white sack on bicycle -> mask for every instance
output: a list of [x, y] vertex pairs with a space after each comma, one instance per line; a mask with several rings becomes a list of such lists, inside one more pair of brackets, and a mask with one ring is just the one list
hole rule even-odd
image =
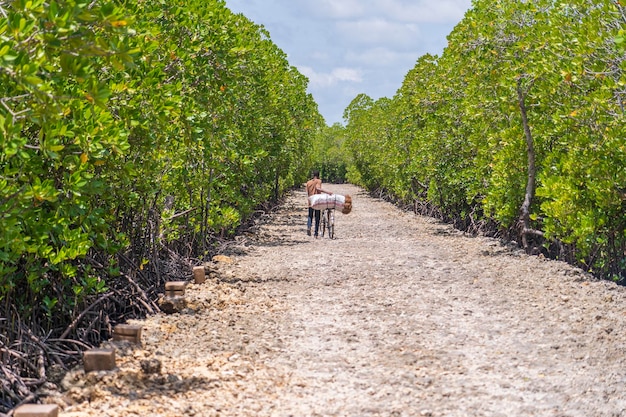
[[312, 208], [316, 210], [321, 210], [329, 208], [334, 209], [332, 208], [341, 210], [343, 214], [350, 214], [352, 207], [352, 201], [351, 196], [347, 195], [345, 196], [337, 194], [316, 194], [309, 197], [309, 203]]

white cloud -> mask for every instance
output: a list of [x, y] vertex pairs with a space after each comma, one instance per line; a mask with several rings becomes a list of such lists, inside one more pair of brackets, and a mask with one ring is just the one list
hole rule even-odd
[[373, 0], [371, 6], [371, 11], [378, 10], [385, 16], [394, 20], [427, 23], [458, 22], [463, 17], [471, 2], [468, 0], [423, 0], [419, 1], [411, 0]]
[[313, 68], [306, 66], [301, 66], [297, 69], [309, 79], [309, 86], [312, 88], [327, 88], [342, 82], [360, 83], [363, 79], [360, 70], [349, 68], [334, 68], [331, 72], [327, 73], [316, 72]]
[[376, 16], [382, 19], [390, 19], [399, 21], [432, 23], [453, 22], [459, 21], [471, 4], [471, 0], [292, 0], [292, 8], [297, 9], [305, 9], [309, 16], [314, 16], [319, 18], [335, 20], [350, 20]]
[[338, 20], [358, 18], [367, 14], [367, 11], [370, 6], [370, 0], [289, 0], [289, 8], [300, 15], [304, 15], [309, 19], [313, 18], [325, 21], [330, 20]]
[[415, 24], [396, 22], [375, 18], [375, 19], [352, 21], [343, 21], [337, 23], [337, 29], [341, 37], [349, 40], [358, 44], [373, 45], [378, 45], [383, 44], [392, 46], [395, 48], [405, 48], [409, 46], [415, 45], [420, 38], [420, 28]]
[[310, 57], [312, 60], [321, 61], [332, 59], [333, 58], [329, 55], [328, 51], [324, 51], [316, 50], [311, 53]]
[[310, 3], [313, 9], [317, 11], [317, 13], [325, 17], [333, 19], [346, 19], [361, 16], [366, 12], [367, 2], [360, 0], [343, 0], [339, 1], [335, 0], [316, 0]]
[[378, 68], [403, 66], [407, 63], [415, 62], [417, 60], [415, 52], [399, 52], [383, 47], [374, 48], [363, 50], [355, 50], [348, 52], [345, 58], [347, 62], [358, 64], [364, 67], [373, 67]]

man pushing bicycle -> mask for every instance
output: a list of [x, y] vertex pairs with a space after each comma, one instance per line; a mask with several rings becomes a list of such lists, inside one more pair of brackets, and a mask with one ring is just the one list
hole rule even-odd
[[332, 195], [332, 193], [322, 189], [322, 182], [320, 178], [319, 170], [314, 170], [312, 173], [312, 177], [306, 184], [308, 206], [307, 234], [309, 236], [311, 236], [311, 229], [314, 218], [315, 220], [315, 224], [314, 235], [317, 239], [319, 231], [319, 226], [321, 214], [321, 210], [312, 209], [309, 197], [316, 194], [326, 193], [327, 194]]

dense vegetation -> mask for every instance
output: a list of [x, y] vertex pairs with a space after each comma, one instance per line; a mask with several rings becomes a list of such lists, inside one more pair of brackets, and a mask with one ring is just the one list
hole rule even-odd
[[312, 166], [319, 170], [322, 181], [330, 183], [345, 183], [348, 176], [348, 170], [352, 165], [352, 161], [350, 153], [345, 141], [345, 130], [342, 125], [337, 123], [331, 126], [326, 126], [319, 130], [312, 145]]
[[448, 37], [448, 45], [441, 56], [421, 56], [394, 97], [374, 100], [363, 94], [356, 97], [344, 113], [347, 124], [345, 140], [353, 155], [355, 172], [349, 179], [374, 190], [380, 190], [423, 211], [436, 214], [467, 230], [494, 230], [515, 239], [530, 252], [542, 252], [578, 264], [603, 277], [620, 281], [626, 280], [626, 2], [617, 0], [540, 0], [534, 1], [474, 0], [473, 7]]
[[310, 140], [324, 123], [311, 96], [306, 93], [307, 79], [287, 63], [285, 54], [272, 43], [267, 32], [241, 15], [232, 14], [221, 0], [102, 1], [98, 0], [17, 0], [0, 2], [0, 244], [0, 354], [2, 358], [0, 411], [8, 409], [46, 380], [45, 365], [62, 364], [81, 349], [108, 336], [113, 323], [155, 309], [154, 301], [172, 264], [188, 274], [191, 262], [211, 256], [220, 237], [231, 233], [265, 202], [278, 199], [283, 191], [305, 180], [310, 162]]
[[449, 44], [441, 56], [421, 56], [394, 97], [375, 100], [359, 94], [345, 111], [346, 127], [325, 125], [311, 96], [306, 93], [307, 81], [288, 61], [263, 28], [228, 10], [222, 0], [105, 1], [101, 0], [0, 0], [0, 335], [0, 412], [6, 411], [48, 380], [49, 365], [63, 366], [81, 350], [108, 336], [114, 323], [156, 310], [155, 297], [165, 281], [215, 252], [217, 245], [267, 202], [278, 200], [284, 190], [305, 180], [311, 166], [319, 167], [326, 182], [352, 181], [474, 232], [489, 230], [518, 240], [529, 252], [540, 251], [580, 265], [597, 274], [620, 282], [626, 279], [626, 146], [625, 134], [626, 64], [626, 6], [622, 0], [539, 0], [535, 1], [479, 0], [449, 36]]

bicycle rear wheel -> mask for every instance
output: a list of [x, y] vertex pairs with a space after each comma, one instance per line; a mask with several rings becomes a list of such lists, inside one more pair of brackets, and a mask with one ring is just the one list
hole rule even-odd
[[321, 217], [321, 237], [324, 237], [325, 233], [326, 225], [326, 213], [323, 213]]
[[330, 239], [334, 239], [334, 213], [332, 210], [328, 212], [328, 235]]

